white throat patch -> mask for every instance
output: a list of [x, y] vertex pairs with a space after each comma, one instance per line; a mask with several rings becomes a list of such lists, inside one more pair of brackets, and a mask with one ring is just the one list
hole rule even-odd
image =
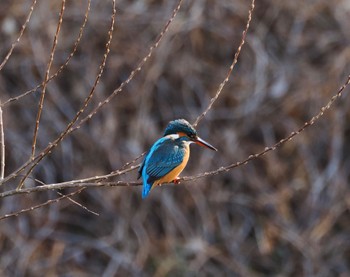
[[167, 137], [173, 140], [178, 139], [180, 137], [179, 134], [170, 134], [172, 135], [167, 135]]

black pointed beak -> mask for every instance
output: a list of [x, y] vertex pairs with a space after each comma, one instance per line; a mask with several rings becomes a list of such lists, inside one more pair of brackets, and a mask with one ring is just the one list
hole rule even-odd
[[201, 146], [203, 146], [215, 151], [219, 151], [216, 148], [204, 140], [199, 137], [196, 137], [194, 140], [195, 143]]

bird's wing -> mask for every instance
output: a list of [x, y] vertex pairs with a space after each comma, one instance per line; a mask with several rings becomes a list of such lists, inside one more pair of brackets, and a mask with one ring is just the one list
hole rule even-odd
[[155, 181], [158, 180], [170, 172], [182, 163], [184, 158], [185, 153], [185, 149], [179, 146], [178, 143], [171, 138], [167, 137], [163, 137], [156, 142], [151, 148], [145, 158], [140, 168], [141, 173], [143, 178], [143, 184], [142, 197], [145, 198], [147, 197]]
[[152, 147], [145, 160], [144, 166], [147, 167], [145, 171], [148, 176], [147, 183], [152, 183], [157, 180], [164, 176], [170, 172], [182, 163], [185, 154], [185, 150], [176, 143], [173, 139], [167, 138], [162, 138], [160, 142], [159, 141]]

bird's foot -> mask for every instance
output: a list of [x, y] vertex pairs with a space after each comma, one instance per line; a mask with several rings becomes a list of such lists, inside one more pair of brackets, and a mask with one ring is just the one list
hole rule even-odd
[[172, 183], [176, 184], [180, 184], [180, 178], [178, 177], [172, 181], [174, 182]]

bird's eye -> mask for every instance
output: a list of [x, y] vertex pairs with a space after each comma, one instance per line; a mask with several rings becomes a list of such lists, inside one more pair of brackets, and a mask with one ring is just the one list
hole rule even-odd
[[195, 134], [191, 134], [188, 136], [192, 139], [194, 139], [195, 138]]

